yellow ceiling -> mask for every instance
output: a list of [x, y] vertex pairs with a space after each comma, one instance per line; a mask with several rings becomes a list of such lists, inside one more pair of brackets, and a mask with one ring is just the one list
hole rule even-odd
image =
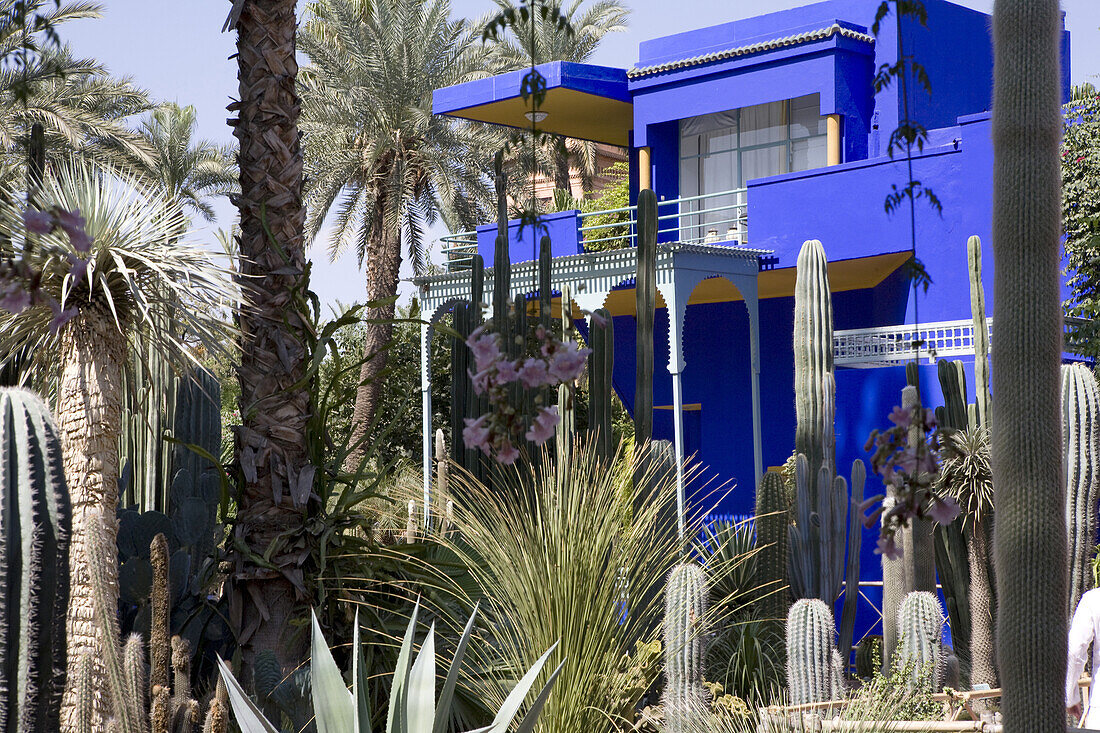
[[[547, 112], [547, 117], [538, 125], [541, 130], [570, 137], [623, 146], [630, 144], [628, 134], [633, 126], [633, 111], [630, 103], [562, 87], [549, 89], [540, 110]], [[447, 114], [450, 116], [515, 127], [526, 128], [532, 123], [523, 116], [529, 109], [529, 103], [518, 96], [511, 98], [457, 110]]]
[[[828, 273], [832, 292], [838, 292], [875, 287], [912, 257], [909, 252], [899, 252], [828, 263]], [[721, 277], [705, 279], [694, 289], [688, 301], [689, 305], [723, 302], [740, 301], [742, 297], [731, 282]], [[792, 267], [760, 272], [758, 280], [759, 297], [763, 299], [793, 296], [796, 270]], [[603, 305], [614, 316], [635, 314], [635, 292], [633, 288], [611, 291]], [[554, 298], [552, 316], [556, 319], [560, 318], [560, 298]], [[529, 301], [528, 310], [531, 315], [537, 314], [538, 307], [537, 301]], [[657, 308], [665, 308], [666, 304], [658, 291], [657, 298]]]

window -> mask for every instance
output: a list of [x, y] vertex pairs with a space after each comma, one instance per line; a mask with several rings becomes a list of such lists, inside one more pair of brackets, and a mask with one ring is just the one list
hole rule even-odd
[[712, 195], [745, 187], [746, 180], [819, 167], [826, 165], [826, 120], [820, 113], [819, 94], [806, 96], [690, 118], [680, 121], [680, 194], [682, 198], [707, 197], [682, 203], [681, 213], [700, 212], [693, 216], [681, 217], [681, 239], [699, 241], [730, 240], [745, 241], [745, 204], [743, 194]]

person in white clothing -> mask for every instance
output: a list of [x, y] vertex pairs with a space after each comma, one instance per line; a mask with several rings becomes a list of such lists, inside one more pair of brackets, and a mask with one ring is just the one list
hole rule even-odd
[[[1100, 589], [1093, 589], [1083, 595], [1074, 614], [1070, 628], [1068, 640], [1068, 660], [1066, 680], [1066, 706], [1069, 713], [1076, 719], [1080, 719], [1082, 714], [1082, 703], [1079, 682], [1085, 667], [1089, 645], [1096, 641], [1093, 647], [1092, 668], [1094, 673], [1100, 669]], [[1100, 685], [1092, 684], [1090, 699], [1080, 726], [1090, 729], [1100, 729]]]

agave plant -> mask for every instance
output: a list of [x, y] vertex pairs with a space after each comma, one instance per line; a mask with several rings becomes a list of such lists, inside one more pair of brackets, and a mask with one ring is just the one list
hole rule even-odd
[[[445, 733], [462, 663], [476, 619], [477, 607], [472, 613], [460, 640], [439, 697], [435, 695], [436, 671], [434, 623], [413, 660], [413, 644], [419, 609], [419, 603], [414, 608], [401, 647], [392, 682], [386, 724], [386, 733]], [[357, 613], [353, 645], [352, 689], [348, 690], [314, 614], [312, 618], [312, 693], [317, 733], [368, 733], [372, 731], [372, 714]], [[555, 648], [555, 643], [534, 663], [505, 699], [491, 724], [468, 733], [505, 733], [518, 714], [521, 706]], [[244, 691], [224, 661], [218, 660], [237, 722], [243, 733], [277, 733], [276, 727], [266, 719]], [[522, 718], [517, 729], [518, 733], [530, 733], [546, 701], [563, 666], [564, 660], [551, 674]]]
[[[114, 175], [79, 159], [54, 168], [40, 187], [36, 200], [41, 209], [61, 210], [82, 217], [91, 246], [85, 258], [67, 237], [57, 232], [28, 237], [22, 210], [10, 204], [0, 205], [0, 259], [24, 260], [40, 275], [40, 290], [64, 314], [77, 314], [66, 322], [41, 302], [14, 313], [0, 313], [0, 365], [30, 354], [23, 377], [56, 394], [59, 431], [62, 436], [65, 470], [75, 507], [70, 560], [72, 587], [68, 626], [70, 675], [85, 652], [91, 656], [94, 680], [103, 680], [102, 646], [92, 622], [92, 591], [87, 579], [87, 517], [97, 510], [105, 515], [112, 541], [117, 531], [118, 448], [128, 347], [134, 334], [141, 331], [149, 346], [178, 368], [197, 361], [190, 345], [199, 344], [212, 353], [223, 353], [231, 328], [219, 318], [220, 306], [237, 295], [231, 280], [202, 247], [175, 240], [182, 229], [179, 210], [134, 177]], [[108, 585], [117, 594], [115, 544], [107, 547]], [[183, 301], [188, 307], [175, 309], [176, 332], [160, 328], [167, 312]], [[75, 714], [75, 698], [67, 694], [62, 718], [69, 721]], [[92, 726], [105, 726], [106, 706], [98, 706]], [[88, 269], [79, 281], [73, 274], [75, 259]]]

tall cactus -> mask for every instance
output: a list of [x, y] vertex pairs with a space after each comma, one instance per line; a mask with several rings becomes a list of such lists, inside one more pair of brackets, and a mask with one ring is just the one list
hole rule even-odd
[[756, 517], [755, 521], [757, 556], [757, 574], [755, 583], [765, 595], [760, 603], [765, 617], [771, 619], [785, 619], [789, 606], [788, 547], [788, 503], [786, 487], [781, 473], [770, 471], [764, 474], [756, 495]]
[[[200, 368], [194, 374], [180, 380], [175, 399], [173, 436], [178, 442], [173, 449], [173, 472], [169, 505], [165, 511], [172, 519], [181, 542], [192, 548], [192, 565], [198, 568], [214, 547], [218, 508], [221, 495], [221, 478], [214, 461], [220, 460], [222, 431], [221, 418], [221, 387], [216, 377], [208, 370]], [[203, 455], [188, 446], [194, 446], [207, 455]]]
[[814, 495], [807, 458], [799, 453], [796, 457], [795, 482], [796, 486], [794, 520], [789, 529], [789, 563], [792, 588], [796, 597], [817, 598], [830, 604], [840, 595], [845, 575], [845, 556], [849, 502], [847, 484], [843, 477], [834, 476], [823, 466], [816, 472], [819, 491]]
[[[568, 463], [570, 458], [576, 423], [575, 408], [567, 385], [561, 384], [558, 389], [558, 408], [560, 419], [557, 428], [557, 455], [559, 459]], [[571, 341], [572, 327], [572, 309], [571, 290], [567, 285], [563, 285], [561, 292], [561, 316], [562, 338], [563, 342]]]
[[1063, 325], [1060, 292], [1061, 181], [1059, 139], [1062, 126], [1060, 59], [1063, 21], [1058, 0], [998, 0], [993, 10], [994, 80], [992, 131], [994, 149], [993, 182], [993, 250], [995, 254], [994, 321], [997, 332], [992, 344], [992, 464], [996, 495], [995, 561], [998, 605], [997, 654], [1003, 692], [1004, 733], [1062, 733], [1066, 728], [1063, 684], [1067, 660], [1067, 620], [1065, 612], [1068, 589], [1059, 399]]
[[943, 618], [942, 609], [936, 596], [929, 592], [911, 592], [903, 601], [898, 612], [898, 624], [900, 636], [897, 652], [897, 663], [899, 668], [907, 670], [910, 674], [909, 689], [938, 693], [942, 687], [945, 670], [945, 656], [942, 643]]
[[601, 307], [592, 314], [590, 332], [592, 352], [589, 357], [589, 429], [595, 441], [597, 453], [608, 463], [613, 457], [615, 452], [612, 430], [612, 405], [614, 346], [613, 321], [609, 312]]
[[637, 203], [637, 262], [635, 284], [636, 338], [636, 359], [634, 416], [636, 445], [643, 446], [652, 438], [652, 428], [654, 357], [653, 338], [656, 301], [656, 253], [658, 222], [656, 194], [648, 188], [639, 192]]
[[669, 733], [690, 733], [697, 730], [709, 714], [709, 694], [703, 683], [706, 654], [706, 636], [703, 627], [709, 601], [709, 587], [705, 572], [699, 564], [688, 562], [673, 567], [667, 582], [664, 638], [666, 683], [664, 699], [665, 729]]
[[976, 424], [990, 427], [992, 417], [992, 403], [990, 391], [989, 366], [989, 332], [986, 321], [986, 311], [984, 289], [982, 281], [982, 247], [980, 238], [972, 235], [968, 240], [967, 245], [975, 360]]
[[[835, 413], [835, 391], [833, 355], [833, 318], [826, 257], [820, 240], [809, 240], [801, 247], [796, 266], [794, 340], [796, 421], [795, 451], [806, 456], [813, 483], [823, 465], [835, 474], [835, 434], [833, 420]], [[816, 484], [810, 494], [816, 495]]]
[[839, 654], [846, 664], [850, 658], [855, 628], [855, 620], [859, 594], [860, 564], [860, 550], [862, 542], [862, 506], [866, 477], [866, 467], [862, 460], [853, 461], [851, 476], [851, 492], [849, 502], [849, 513], [847, 563], [845, 574], [845, 587], [839, 638]]
[[786, 637], [788, 694], [792, 705], [822, 702], [839, 699], [843, 692], [844, 686], [842, 670], [838, 669], [833, 616], [828, 606], [819, 599], [800, 599], [792, 605], [788, 614]]
[[[921, 591], [936, 592], [935, 554], [932, 523], [929, 519], [913, 518], [898, 533], [902, 550], [902, 560], [905, 572], [906, 592]], [[911, 384], [902, 389], [902, 407], [916, 416], [912, 419], [908, 439], [911, 445], [915, 445], [925, 440], [921, 417], [919, 415], [923, 408], [917, 386]]]
[[71, 509], [56, 427], [43, 400], [28, 390], [0, 387], [0, 578], [3, 582], [0, 621], [0, 731], [45, 733], [58, 730], [61, 698], [66, 678], [66, 650], [65, 619], [69, 595], [68, 555], [71, 527]]
[[1065, 509], [1070, 577], [1068, 617], [1072, 617], [1082, 594], [1093, 587], [1093, 576], [1090, 562], [1096, 541], [1098, 508], [1100, 485], [1100, 387], [1089, 368], [1082, 364], [1062, 366], [1062, 433], [1064, 457], [1066, 502]]

